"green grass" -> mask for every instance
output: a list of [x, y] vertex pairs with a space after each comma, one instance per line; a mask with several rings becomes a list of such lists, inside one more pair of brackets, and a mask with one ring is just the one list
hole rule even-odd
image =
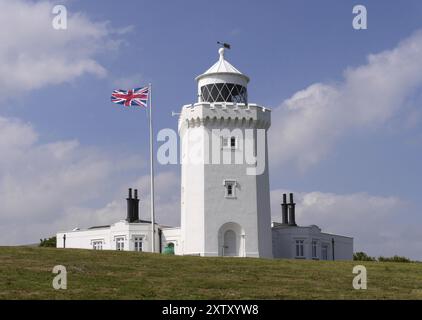
[[[0, 247], [0, 299], [422, 299], [422, 263], [344, 262], [292, 260], [273, 260], [246, 258], [212, 258], [169, 256], [145, 253], [21, 247]], [[367, 267], [368, 277], [368, 290], [354, 290], [352, 286], [352, 267], [357, 264], [362, 264]], [[54, 275], [51, 270], [58, 264], [66, 266], [68, 274], [68, 290], [56, 290], [51, 286]]]

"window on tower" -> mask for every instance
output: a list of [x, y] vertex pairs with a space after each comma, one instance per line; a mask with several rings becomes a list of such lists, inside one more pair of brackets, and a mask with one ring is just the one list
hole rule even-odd
[[227, 187], [227, 196], [233, 196], [233, 185], [229, 184]]
[[224, 181], [225, 191], [225, 197], [228, 198], [236, 198], [236, 185], [237, 185], [236, 181], [232, 180], [226, 180]]
[[230, 137], [222, 137], [221, 142], [222, 140], [222, 148], [225, 149], [236, 149], [237, 147], [237, 141], [236, 137], [232, 136]]

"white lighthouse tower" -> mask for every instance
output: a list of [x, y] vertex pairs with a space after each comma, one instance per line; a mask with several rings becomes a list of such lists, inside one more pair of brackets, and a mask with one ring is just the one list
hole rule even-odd
[[225, 48], [220, 48], [219, 53], [219, 60], [203, 74], [197, 77], [198, 87], [198, 103], [183, 106], [179, 119], [179, 132], [181, 139], [181, 154], [182, 162], [181, 185], [181, 248], [184, 255], [260, 257], [272, 257], [272, 242], [267, 147], [267, 131], [270, 126], [271, 118], [270, 110], [255, 104], [248, 103], [247, 86], [250, 79], [225, 60]]

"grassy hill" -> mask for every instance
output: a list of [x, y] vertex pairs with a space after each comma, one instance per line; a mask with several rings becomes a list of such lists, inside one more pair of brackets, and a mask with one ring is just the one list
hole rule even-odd
[[[356, 262], [309, 261], [293, 260], [273, 260], [242, 258], [210, 258], [167, 256], [156, 254], [128, 252], [21, 247], [0, 247], [0, 299], [396, 299], [422, 299], [422, 263], [383, 263], [377, 262], [359, 263], [367, 266], [368, 278], [368, 290], [353, 290], [352, 285], [352, 269]], [[52, 271], [53, 267], [59, 264], [66, 266], [68, 274], [68, 289], [56, 291], [52, 287], [52, 281], [55, 275]]]

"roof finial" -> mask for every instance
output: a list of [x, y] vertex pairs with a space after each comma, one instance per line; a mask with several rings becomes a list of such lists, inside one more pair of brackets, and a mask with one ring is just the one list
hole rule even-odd
[[224, 59], [224, 57], [225, 49], [229, 49], [231, 48], [230, 44], [223, 42], [223, 43], [218, 41], [217, 44], [219, 44], [221, 47], [218, 52], [219, 52], [220, 58], [220, 59]]
[[218, 51], [218, 52], [220, 56], [220, 60], [224, 60], [224, 58], [225, 48], [220, 48]]

